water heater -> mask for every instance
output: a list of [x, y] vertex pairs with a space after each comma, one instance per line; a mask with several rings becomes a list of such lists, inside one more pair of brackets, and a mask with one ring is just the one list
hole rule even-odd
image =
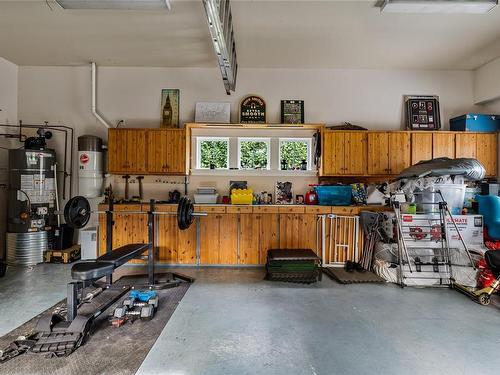
[[98, 137], [90, 135], [83, 135], [78, 138], [79, 187], [79, 194], [87, 198], [95, 198], [102, 195], [103, 175], [103, 162], [102, 139]]

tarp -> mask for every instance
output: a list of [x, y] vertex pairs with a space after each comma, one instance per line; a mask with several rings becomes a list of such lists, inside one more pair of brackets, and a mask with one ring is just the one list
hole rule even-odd
[[477, 160], [473, 158], [460, 158], [452, 159], [443, 157], [420, 162], [402, 171], [396, 179], [398, 180], [403, 179], [426, 177], [453, 176], [464, 176], [465, 179], [473, 181], [478, 181], [484, 179], [486, 172], [484, 166]]

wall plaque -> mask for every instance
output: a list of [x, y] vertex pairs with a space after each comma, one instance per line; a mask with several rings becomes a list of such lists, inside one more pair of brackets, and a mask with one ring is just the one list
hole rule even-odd
[[304, 100], [281, 100], [281, 124], [304, 124]]
[[240, 103], [240, 123], [266, 123], [266, 104], [264, 100], [260, 97], [256, 95], [249, 95], [244, 97]]

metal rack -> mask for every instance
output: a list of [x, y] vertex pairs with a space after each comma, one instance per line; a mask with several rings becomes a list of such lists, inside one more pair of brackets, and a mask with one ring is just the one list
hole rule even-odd
[[438, 201], [427, 202], [421, 201], [418, 205], [425, 208], [432, 207], [426, 212], [417, 211], [414, 215], [401, 213], [401, 205], [408, 204], [393, 200], [392, 205], [395, 213], [397, 224], [398, 256], [399, 270], [398, 274], [399, 284], [403, 287], [409, 285], [413, 286], [448, 287], [452, 285], [452, 266], [450, 258], [450, 225], [454, 228], [471, 263], [474, 267], [472, 258], [445, 200], [440, 191], [432, 192], [413, 192], [414, 195], [434, 194]]

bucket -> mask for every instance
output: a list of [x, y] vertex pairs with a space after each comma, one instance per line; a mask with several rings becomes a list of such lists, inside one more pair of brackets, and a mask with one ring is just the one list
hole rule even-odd
[[[415, 196], [415, 200], [418, 206], [418, 212], [429, 213], [436, 212], [439, 210], [438, 203], [444, 200], [447, 204], [452, 215], [460, 215], [463, 209], [466, 186], [465, 184], [434, 184], [433, 188], [425, 189], [422, 194], [418, 194]], [[443, 198], [437, 193], [439, 190], [442, 194]], [[437, 203], [435, 204], [421, 204], [424, 203]]]

